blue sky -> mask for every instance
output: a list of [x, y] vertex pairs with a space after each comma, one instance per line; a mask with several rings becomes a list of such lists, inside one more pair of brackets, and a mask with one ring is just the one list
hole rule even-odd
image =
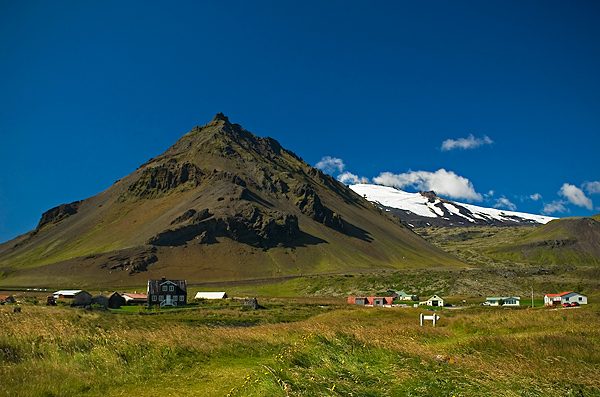
[[411, 191], [435, 189], [442, 196], [481, 205], [556, 216], [587, 216], [600, 212], [600, 164], [596, 154], [600, 141], [600, 3], [596, 1], [285, 1], [125, 1], [121, 2], [4, 0], [0, 8], [0, 243], [35, 228], [43, 212], [60, 204], [91, 197], [162, 152], [194, 126], [208, 123], [218, 111], [258, 136], [271, 136], [307, 161], [348, 182], [365, 180], [393, 185]]

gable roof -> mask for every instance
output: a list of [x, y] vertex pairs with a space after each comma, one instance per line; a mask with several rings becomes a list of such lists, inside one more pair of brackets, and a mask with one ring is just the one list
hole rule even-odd
[[436, 294], [436, 295], [431, 296], [428, 300], [436, 299], [443, 300], [445, 300], [442, 297]]
[[60, 290], [53, 293], [55, 295], [75, 295], [83, 291], [81, 290]]
[[575, 293], [572, 291], [567, 291], [569, 292], [565, 292], [556, 294], [546, 294], [546, 296], [551, 297], [560, 297], [564, 296], [568, 294]]
[[147, 292], [152, 295], [160, 293], [160, 287], [165, 284], [172, 285], [176, 286], [183, 291], [183, 293], [187, 294], [187, 284], [186, 280], [168, 280], [164, 277], [159, 280], [148, 280], [148, 285]]

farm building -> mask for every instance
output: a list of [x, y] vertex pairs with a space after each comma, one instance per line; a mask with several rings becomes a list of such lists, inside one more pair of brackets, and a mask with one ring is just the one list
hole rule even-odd
[[101, 294], [92, 298], [92, 303], [100, 305], [106, 308], [119, 308], [127, 303], [126, 302], [125, 298], [116, 292], [115, 292], [107, 296]]
[[445, 300], [441, 297], [437, 295], [434, 295], [426, 301], [418, 303], [421, 305], [436, 306], [442, 307], [445, 306]]
[[135, 292], [137, 293], [124, 293], [120, 295], [125, 299], [126, 305], [142, 305], [147, 303], [147, 295], [145, 294], [139, 293]]
[[520, 304], [520, 297], [487, 297], [485, 305], [492, 306], [519, 306]]
[[196, 296], [195, 294], [195, 299], [226, 299], [228, 295], [224, 292], [197, 292]]
[[406, 292], [402, 291], [394, 291], [394, 295], [395, 295], [397, 300], [417, 301], [419, 299], [417, 295], [415, 295], [407, 294]]
[[587, 304], [587, 296], [573, 291], [556, 294], [546, 294], [544, 297], [544, 306], [559, 306], [567, 303]]
[[154, 305], [167, 306], [171, 306], [186, 305], [187, 301], [187, 285], [186, 280], [168, 280], [164, 277], [160, 280], [148, 280], [148, 295], [147, 300], [148, 306]]
[[9, 303], [14, 303], [15, 301], [14, 297], [10, 295], [0, 295], [0, 304]]
[[391, 306], [393, 301], [393, 297], [348, 297], [348, 303], [369, 306]]
[[73, 300], [72, 304], [77, 306], [84, 305], [88, 305], [92, 303], [92, 296], [88, 292], [81, 290], [60, 290], [53, 293], [55, 299], [68, 299]]

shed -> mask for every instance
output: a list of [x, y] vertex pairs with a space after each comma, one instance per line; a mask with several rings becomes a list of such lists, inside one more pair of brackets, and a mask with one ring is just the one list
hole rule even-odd
[[0, 304], [9, 303], [14, 303], [15, 301], [14, 297], [10, 295], [0, 295]]
[[122, 306], [126, 305], [126, 301], [124, 297], [120, 294], [118, 292], [114, 292], [108, 296], [109, 300], [108, 307], [111, 308], [119, 308]]
[[88, 305], [92, 303], [92, 295], [86, 291], [80, 290], [59, 290], [53, 294], [56, 299], [69, 299], [73, 300], [72, 305], [77, 306], [81, 306]]
[[196, 296], [195, 294], [195, 299], [226, 299], [228, 295], [224, 292], [197, 292]]
[[437, 295], [434, 295], [427, 300], [427, 301], [419, 303], [421, 304], [430, 306], [441, 307], [445, 306], [445, 301], [442, 297]]
[[94, 304], [102, 306], [105, 308], [108, 308], [109, 302], [109, 297], [102, 294], [101, 294], [93, 297], [92, 298], [92, 304]]

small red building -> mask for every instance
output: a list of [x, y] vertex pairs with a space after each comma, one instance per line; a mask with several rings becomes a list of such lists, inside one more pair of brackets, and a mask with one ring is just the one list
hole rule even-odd
[[392, 306], [393, 297], [348, 297], [348, 303], [369, 306]]

